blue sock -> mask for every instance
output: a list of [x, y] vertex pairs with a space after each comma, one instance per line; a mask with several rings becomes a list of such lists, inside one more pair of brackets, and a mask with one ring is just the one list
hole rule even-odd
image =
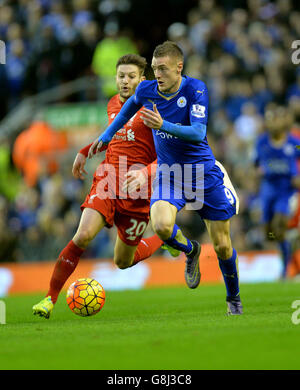
[[291, 256], [291, 246], [289, 241], [288, 240], [284, 240], [280, 242], [279, 241], [279, 245], [282, 256], [283, 263], [283, 267], [282, 276], [284, 277], [286, 276], [287, 266], [290, 260]]
[[165, 243], [173, 248], [174, 248], [188, 254], [193, 251], [193, 245], [191, 241], [185, 237], [185, 238], [187, 242], [186, 244], [183, 243], [178, 241], [176, 238], [179, 228], [176, 224], [174, 224], [173, 231], [171, 237], [164, 241]]
[[233, 247], [233, 252], [232, 257], [226, 260], [221, 260], [223, 259], [218, 258], [219, 262], [219, 266], [223, 275], [227, 293], [227, 298], [230, 299], [238, 296], [239, 294], [239, 280], [237, 264], [237, 253], [235, 249]]

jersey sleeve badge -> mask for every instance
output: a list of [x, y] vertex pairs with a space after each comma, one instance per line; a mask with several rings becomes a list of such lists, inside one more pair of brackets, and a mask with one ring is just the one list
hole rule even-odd
[[197, 118], [204, 118], [206, 114], [205, 111], [206, 111], [206, 107], [202, 105], [198, 104], [193, 104], [195, 105], [192, 105], [191, 115], [195, 116]]

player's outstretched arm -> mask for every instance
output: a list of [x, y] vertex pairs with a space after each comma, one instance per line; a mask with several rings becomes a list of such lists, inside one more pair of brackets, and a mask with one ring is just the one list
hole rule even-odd
[[91, 159], [95, 154], [99, 153], [104, 145], [102, 141], [98, 140], [100, 139], [98, 137], [91, 145], [88, 152], [88, 158]]
[[82, 154], [81, 153], [77, 153], [76, 157], [73, 164], [72, 171], [74, 178], [84, 180], [84, 175], [82, 174], [87, 174], [86, 170], [84, 169], [86, 161], [86, 157]]
[[111, 140], [116, 132], [123, 127], [123, 125], [127, 123], [130, 118], [141, 108], [141, 105], [136, 103], [132, 95], [124, 104], [120, 111], [117, 115], [113, 121], [107, 128], [92, 144], [89, 151], [88, 156], [90, 159], [95, 154], [99, 152], [102, 146], [108, 144]]
[[[84, 168], [86, 163], [86, 159], [88, 156], [89, 151], [92, 145], [91, 143], [80, 150], [77, 154], [74, 161], [72, 169], [72, 173], [75, 178], [78, 179], [84, 180], [84, 178], [83, 174], [87, 174], [87, 173]], [[103, 145], [100, 150], [100, 152], [101, 152], [107, 149], [107, 145]]]
[[[92, 143], [88, 145], [81, 149], [78, 153], [80, 153], [84, 155], [86, 157], [88, 157], [88, 155], [90, 148], [92, 145]], [[100, 152], [101, 152], [107, 149], [107, 145], [103, 145], [101, 148]]]

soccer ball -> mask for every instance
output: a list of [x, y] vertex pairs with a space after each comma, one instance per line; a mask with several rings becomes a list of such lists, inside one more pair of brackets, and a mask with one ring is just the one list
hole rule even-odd
[[95, 279], [89, 278], [81, 278], [72, 283], [68, 289], [66, 297], [67, 303], [72, 312], [80, 316], [86, 317], [87, 316], [91, 316], [99, 312], [102, 308], [105, 302], [105, 292], [103, 288]]

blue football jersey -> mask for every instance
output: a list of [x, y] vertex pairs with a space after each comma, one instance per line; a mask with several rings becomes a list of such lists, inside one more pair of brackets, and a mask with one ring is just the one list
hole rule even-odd
[[262, 186], [266, 188], [272, 189], [279, 193], [283, 191], [289, 191], [293, 190], [291, 183], [292, 177], [296, 176], [298, 172], [297, 167], [297, 160], [300, 156], [299, 146], [300, 142], [299, 140], [291, 135], [288, 135], [285, 143], [280, 146], [273, 145], [271, 141], [268, 133], [264, 133], [257, 139], [255, 151], [255, 163], [262, 169], [263, 175], [263, 179]]
[[[152, 110], [155, 103], [162, 118], [169, 122], [185, 126], [189, 126], [193, 123], [197, 122], [207, 125], [208, 115], [208, 92], [204, 82], [187, 76], [183, 76], [183, 81], [178, 91], [173, 94], [167, 96], [161, 93], [158, 89], [158, 85], [156, 80], [151, 81], [147, 80], [140, 83], [136, 90], [134, 97], [134, 101], [138, 104], [142, 105], [148, 109]], [[174, 164], [204, 164], [204, 172], [208, 172], [215, 164], [215, 158], [207, 141], [207, 137], [201, 142], [195, 142], [187, 141], [161, 130], [153, 129], [153, 136], [159, 165], [166, 164], [170, 166]]]

